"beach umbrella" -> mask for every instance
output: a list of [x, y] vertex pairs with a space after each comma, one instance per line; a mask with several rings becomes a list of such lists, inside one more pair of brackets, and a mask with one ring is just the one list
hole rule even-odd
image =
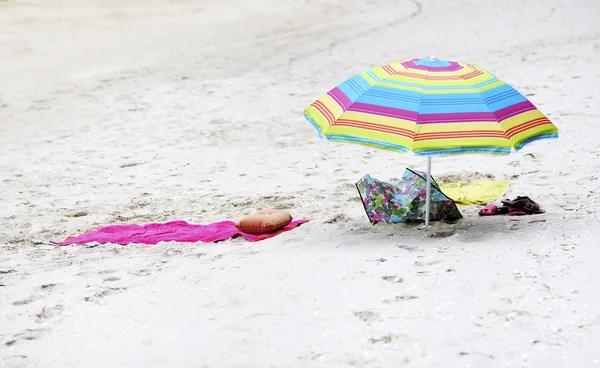
[[469, 63], [443, 60], [432, 57], [399, 60], [367, 70], [346, 80], [326, 93], [304, 110], [304, 115], [317, 131], [319, 136], [332, 141], [361, 144], [402, 153], [411, 152], [417, 155], [427, 156], [427, 182], [425, 226], [429, 226], [431, 174], [431, 159], [432, 155], [479, 154], [507, 155], [536, 140], [559, 137], [557, 127], [523, 95], [491, 73], [478, 66]]

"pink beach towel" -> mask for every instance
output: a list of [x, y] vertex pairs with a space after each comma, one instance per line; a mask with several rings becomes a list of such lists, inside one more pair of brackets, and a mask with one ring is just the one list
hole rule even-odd
[[82, 244], [96, 242], [103, 244], [108, 243], [127, 244], [131, 243], [156, 244], [162, 241], [167, 242], [171, 241], [182, 242], [216, 242], [239, 236], [243, 236], [247, 240], [253, 242], [273, 237], [279, 234], [291, 230], [309, 220], [294, 220], [284, 228], [275, 232], [255, 235], [242, 232], [236, 228], [234, 221], [224, 221], [206, 225], [190, 224], [184, 221], [174, 221], [161, 224], [156, 223], [143, 226], [137, 225], [118, 225], [103, 227], [89, 231], [79, 236], [69, 237], [62, 242], [50, 242], [59, 245]]

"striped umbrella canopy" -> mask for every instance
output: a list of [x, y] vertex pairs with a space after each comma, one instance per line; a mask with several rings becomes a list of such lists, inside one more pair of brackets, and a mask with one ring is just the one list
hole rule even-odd
[[[558, 137], [558, 128], [523, 95], [488, 71], [470, 63], [443, 60], [432, 57], [399, 60], [367, 70], [346, 80], [325, 94], [305, 109], [304, 116], [316, 129], [319, 135], [333, 141], [362, 144], [404, 153], [411, 151], [418, 155], [428, 156], [428, 180], [431, 173], [431, 156], [476, 153], [506, 155], [536, 140]], [[425, 220], [428, 226], [429, 220], [427, 213]]]

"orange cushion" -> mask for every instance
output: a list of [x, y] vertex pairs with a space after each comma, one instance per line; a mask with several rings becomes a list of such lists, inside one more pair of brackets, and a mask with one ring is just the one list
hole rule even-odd
[[293, 220], [289, 212], [284, 210], [263, 210], [241, 218], [235, 225], [238, 229], [249, 234], [259, 234], [270, 233], [280, 229], [288, 225]]

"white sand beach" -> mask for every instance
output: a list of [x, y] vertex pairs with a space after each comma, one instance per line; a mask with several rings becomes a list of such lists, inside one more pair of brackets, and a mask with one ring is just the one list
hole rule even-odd
[[[147, 0], [90, 0], [84, 1], [0, 0], [0, 367], [546, 367], [600, 367], [600, 220], [600, 119], [600, 3], [596, 0], [549, 1], [335, 0]], [[366, 173], [383, 180], [401, 176], [406, 167], [423, 170], [427, 161], [420, 157], [319, 140], [301, 111], [339, 82], [367, 68], [401, 58], [432, 56], [482, 65], [529, 97], [559, 128], [560, 139], [533, 143], [521, 151], [506, 157], [474, 155], [433, 159], [433, 175], [436, 180], [463, 181], [485, 176], [511, 180], [506, 198], [528, 195], [546, 210], [544, 215], [478, 217], [476, 207], [461, 208], [465, 220], [453, 225], [437, 223], [425, 232], [412, 225], [370, 225], [353, 184]], [[184, 220], [195, 224], [235, 219], [264, 208], [281, 208], [311, 222], [268, 240], [252, 243], [240, 238], [217, 243], [162, 243], [155, 245], [79, 245], [58, 247], [48, 243], [104, 225]]]

